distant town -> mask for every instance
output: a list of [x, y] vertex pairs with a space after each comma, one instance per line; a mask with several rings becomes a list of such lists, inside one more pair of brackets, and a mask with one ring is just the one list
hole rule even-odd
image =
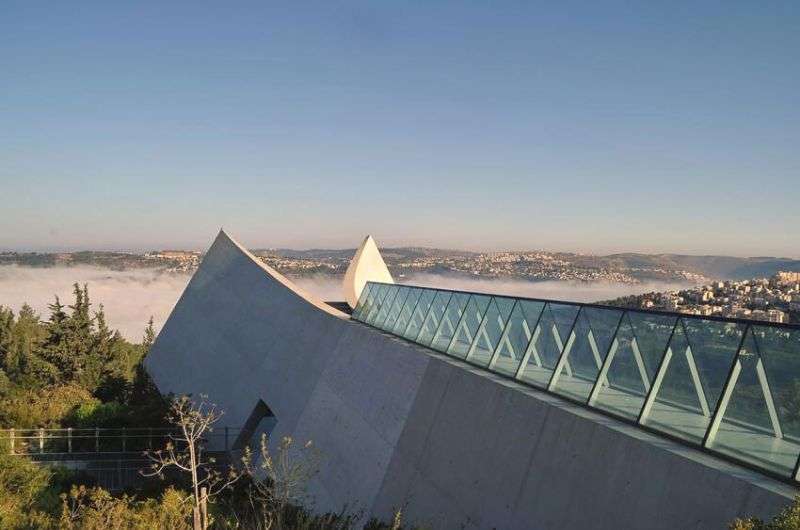
[[609, 305], [635, 308], [672, 311], [707, 316], [713, 315], [726, 317], [759, 320], [780, 323], [800, 323], [800, 273], [781, 271], [769, 278], [734, 281], [717, 281], [706, 285], [684, 290], [628, 296], [604, 302]]
[[[534, 251], [484, 253], [423, 248], [392, 248], [381, 250], [387, 265], [394, 276], [400, 278], [413, 273], [442, 273], [489, 278], [509, 278], [539, 281], [608, 282], [634, 284], [646, 281], [677, 281], [691, 283], [700, 283], [710, 281], [703, 273], [662, 260], [637, 258], [637, 263], [630, 263], [622, 255], [602, 256]], [[0, 253], [0, 264], [15, 264], [33, 266], [59, 266], [92, 265], [119, 270], [133, 268], [156, 267], [168, 272], [194, 272], [203, 256], [199, 251], [160, 250], [142, 253], [108, 252], [38, 253]], [[355, 249], [337, 250], [318, 250], [256, 249], [252, 252], [266, 264], [287, 275], [300, 276], [319, 274], [343, 275]]]
[[[487, 253], [410, 247], [381, 249], [391, 273], [398, 279], [421, 273], [456, 275], [475, 278], [539, 281], [604, 282], [640, 284], [652, 281], [665, 281], [687, 284], [687, 289], [630, 296], [603, 302], [610, 305], [780, 322], [800, 323], [800, 261], [777, 258], [736, 258], [732, 257], [628, 254], [601, 256], [540, 251], [501, 252]], [[141, 253], [125, 252], [19, 253], [0, 251], [0, 264], [42, 267], [89, 265], [117, 270], [155, 268], [167, 273], [186, 274], [194, 272], [202, 259], [203, 252], [180, 250], [159, 250]], [[355, 249], [329, 250], [254, 249], [253, 253], [266, 264], [289, 276], [343, 275]]]

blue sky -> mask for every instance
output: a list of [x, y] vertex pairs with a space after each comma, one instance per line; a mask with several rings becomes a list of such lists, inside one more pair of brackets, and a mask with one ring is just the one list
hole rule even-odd
[[636, 251], [800, 256], [800, 2], [269, 2], [45, 2], [0, 0], [0, 249], [206, 247], [221, 225], [249, 246], [352, 247], [369, 231], [385, 246], [409, 244], [482, 249], [537, 248], [591, 252]]

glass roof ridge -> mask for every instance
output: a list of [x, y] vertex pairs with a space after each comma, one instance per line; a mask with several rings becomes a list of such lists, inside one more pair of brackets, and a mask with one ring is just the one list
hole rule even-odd
[[638, 427], [797, 486], [800, 482], [800, 325], [557, 300], [369, 281], [358, 300], [353, 319], [498, 375], [535, 388]]
[[782, 323], [715, 315], [700, 315], [655, 309], [633, 308], [603, 304], [592, 302], [583, 302], [559, 299], [543, 298], [513, 295], [480, 291], [471, 291], [465, 290], [422, 286], [411, 284], [392, 284], [370, 281], [369, 283], [380, 285], [413, 287], [418, 289], [470, 295], [476, 295], [525, 301], [548, 303], [603, 309], [613, 309], [647, 315], [658, 315], [674, 317], [684, 317], [723, 322], [745, 324], [756, 323], [776, 327], [800, 330], [800, 323]]

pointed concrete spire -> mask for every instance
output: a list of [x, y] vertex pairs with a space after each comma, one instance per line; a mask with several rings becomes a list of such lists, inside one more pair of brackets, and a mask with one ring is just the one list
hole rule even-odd
[[355, 308], [359, 297], [367, 281], [374, 281], [388, 283], [395, 283], [384, 261], [372, 236], [368, 235], [357, 250], [348, 267], [343, 282], [343, 288], [345, 299], [351, 308]]

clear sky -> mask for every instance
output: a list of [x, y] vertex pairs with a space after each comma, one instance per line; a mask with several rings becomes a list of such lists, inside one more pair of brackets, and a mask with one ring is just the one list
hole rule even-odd
[[321, 2], [229, 1], [44, 2], [0, 0], [0, 249], [206, 247], [221, 225], [249, 246], [354, 247], [368, 231], [384, 246], [411, 244], [480, 249], [525, 248], [584, 251], [647, 251], [800, 257], [800, 7], [799, 1], [530, 2]]

